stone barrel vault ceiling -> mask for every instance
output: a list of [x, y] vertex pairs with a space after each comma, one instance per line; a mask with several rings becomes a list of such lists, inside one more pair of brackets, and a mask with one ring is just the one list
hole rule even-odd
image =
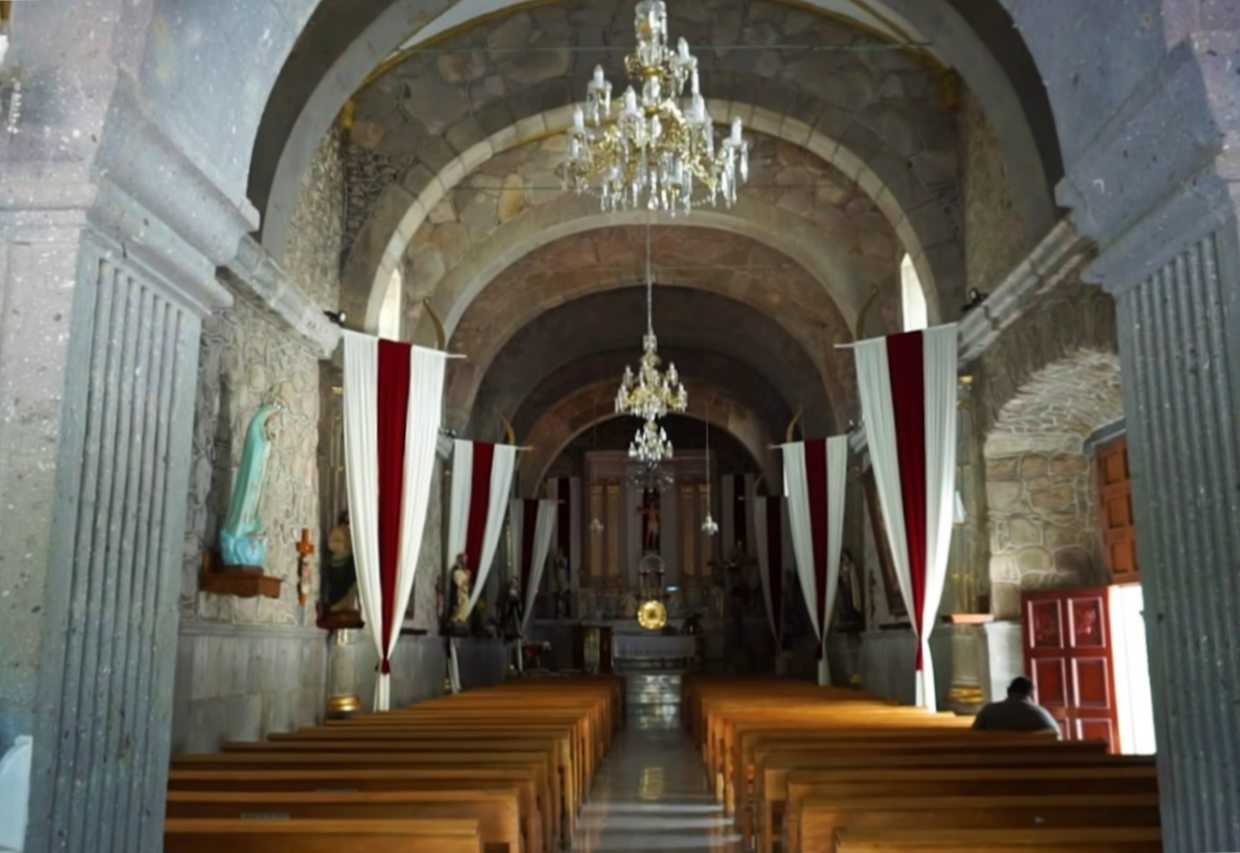
[[[675, 0], [669, 4], [670, 31], [693, 44], [712, 116], [721, 123], [739, 115], [754, 147], [751, 179], [734, 209], [697, 211], [691, 219], [600, 214], [597, 201], [560, 190], [563, 131], [596, 63], [623, 87], [622, 58], [633, 43], [633, 2], [537, 2], [511, 8], [498, 0], [458, 3], [440, 18], [432, 3], [393, 2], [386, 10], [362, 0], [347, 24], [327, 2], [317, 19], [336, 22], [335, 32], [311, 25], [301, 49], [331, 56], [333, 39], [366, 31], [372, 68], [352, 91], [342, 140], [346, 179], [340, 308], [373, 330], [387, 283], [395, 272], [403, 274], [403, 335], [426, 343], [432, 334], [425, 301], [444, 319], [453, 349], [470, 357], [451, 367], [447, 404], [452, 426], [488, 430], [499, 414], [531, 413], [530, 399], [550, 409], [618, 367], [620, 353], [640, 340], [642, 258], [645, 227], [653, 222], [656, 272], [661, 285], [657, 328], [665, 347], [691, 354], [705, 366], [694, 379], [726, 389], [760, 431], [774, 435], [787, 411], [805, 405], [817, 430], [838, 429], [857, 413], [851, 358], [836, 355], [835, 343], [899, 327], [899, 259], [909, 253], [926, 289], [932, 321], [951, 320], [965, 299], [958, 127], [950, 72], [936, 35], [957, 31], [962, 21], [945, 11], [940, 21], [895, 12], [886, 4], [831, 0], [826, 10], [768, 0]], [[259, 138], [255, 179], [275, 181], [256, 195], [265, 208], [264, 242], [278, 254], [285, 242], [279, 174]], [[265, 117], [265, 128], [303, 128], [314, 117], [286, 106]], [[364, 21], [393, 20], [399, 8], [408, 35], [396, 42]], [[331, 85], [303, 82], [292, 102], [311, 104]], [[1040, 192], [1032, 192], [1025, 223], [1036, 233]], [[295, 50], [281, 81], [288, 84], [304, 58]], [[298, 161], [296, 138], [278, 160]], [[759, 382], [728, 382], [743, 373]]]

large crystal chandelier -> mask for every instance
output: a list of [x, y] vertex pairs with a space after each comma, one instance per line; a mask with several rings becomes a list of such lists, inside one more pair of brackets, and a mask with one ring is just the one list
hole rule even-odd
[[647, 224], [646, 235], [646, 285], [647, 329], [643, 339], [643, 352], [636, 375], [626, 366], [615, 402], [615, 413], [623, 415], [634, 415], [645, 421], [630, 446], [629, 455], [631, 459], [649, 464], [672, 458], [674, 448], [658, 422], [670, 412], [684, 412], [687, 408], [687, 392], [673, 362], [665, 374], [660, 370], [661, 360], [653, 327], [653, 278], [651, 262], [651, 233]]
[[733, 119], [730, 135], [717, 144], [712, 123], [699, 87], [698, 63], [684, 38], [680, 38], [675, 52], [668, 47], [667, 12], [664, 0], [643, 0], [636, 5], [635, 27], [638, 48], [626, 57], [625, 66], [632, 83], [622, 94], [618, 115], [613, 111], [612, 88], [601, 65], [595, 68], [584, 108], [576, 107], [568, 134], [564, 181], [565, 189], [598, 193], [605, 212], [643, 207], [670, 213], [689, 212], [698, 203], [734, 205], [739, 184], [747, 181], [749, 148], [739, 118]]

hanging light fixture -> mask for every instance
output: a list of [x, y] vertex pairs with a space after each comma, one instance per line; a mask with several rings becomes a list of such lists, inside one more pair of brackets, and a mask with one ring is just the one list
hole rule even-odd
[[615, 402], [616, 414], [637, 416], [644, 421], [643, 427], [639, 428], [629, 448], [629, 458], [648, 464], [672, 458], [674, 450], [658, 421], [670, 412], [684, 412], [687, 408], [687, 392], [681, 381], [674, 363], [670, 364], [666, 374], [660, 370], [661, 361], [657, 347], [657, 339], [653, 327], [653, 280], [651, 260], [651, 241], [650, 224], [646, 226], [646, 290], [647, 326], [643, 341], [643, 352], [636, 375], [626, 366]]
[[635, 24], [637, 49], [625, 58], [625, 66], [632, 83], [622, 94], [618, 116], [613, 109], [612, 86], [600, 64], [587, 87], [585, 106], [574, 109], [572, 126], [567, 132], [564, 188], [599, 194], [603, 211], [645, 209], [689, 213], [695, 204], [716, 205], [720, 199], [729, 207], [735, 203], [738, 185], [747, 181], [749, 149], [739, 117], [732, 121], [730, 136], [717, 143], [699, 83], [698, 63], [684, 38], [679, 38], [675, 52], [668, 45], [667, 9], [664, 0], [643, 0], [636, 5]]
[[719, 532], [719, 525], [713, 518], [711, 513], [712, 501], [712, 481], [710, 459], [710, 433], [709, 412], [708, 408], [706, 423], [705, 458], [705, 471], [707, 490], [707, 509], [705, 518], [701, 526], [702, 532], [708, 537], [714, 537]]

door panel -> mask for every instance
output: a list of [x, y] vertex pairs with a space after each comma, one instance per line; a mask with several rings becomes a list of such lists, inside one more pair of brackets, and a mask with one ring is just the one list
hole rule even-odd
[[1035, 685], [1035, 699], [1055, 717], [1067, 739], [1103, 738], [1116, 750], [1117, 717], [1110, 645], [1107, 589], [1027, 591], [1022, 594], [1025, 668]]

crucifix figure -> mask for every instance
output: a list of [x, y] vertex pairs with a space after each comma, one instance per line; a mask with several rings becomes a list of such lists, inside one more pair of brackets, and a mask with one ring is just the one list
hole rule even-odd
[[303, 528], [300, 541], [296, 545], [296, 549], [299, 556], [298, 564], [299, 568], [298, 599], [300, 606], [305, 606], [309, 588], [311, 567], [309, 559], [316, 549], [310, 538], [310, 528]]
[[636, 510], [643, 520], [643, 547], [646, 552], [657, 552], [659, 548], [660, 520], [660, 510], [658, 504], [658, 496], [656, 492], [646, 491], [643, 497], [643, 505]]

